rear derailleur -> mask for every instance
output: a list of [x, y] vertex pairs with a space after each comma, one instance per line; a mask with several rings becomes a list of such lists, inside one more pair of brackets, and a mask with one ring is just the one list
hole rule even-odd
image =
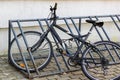
[[107, 69], [110, 69], [108, 68], [109, 62], [109, 60], [104, 58], [101, 59], [102, 68], [104, 73], [102, 74], [106, 75], [107, 73]]

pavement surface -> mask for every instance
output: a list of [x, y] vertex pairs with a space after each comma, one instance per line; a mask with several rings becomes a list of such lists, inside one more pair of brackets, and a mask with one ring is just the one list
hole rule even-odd
[[[70, 72], [66, 72], [59, 74], [46, 76], [42, 76], [45, 75], [55, 73], [55, 72], [58, 73], [58, 67], [57, 67], [54, 59], [52, 59], [52, 60], [47, 67], [44, 67], [46, 68], [40, 71], [40, 76], [42, 77], [38, 77], [31, 79], [26, 78], [24, 73], [16, 69], [8, 63], [8, 60], [7, 55], [2, 55], [4, 56], [0, 56], [0, 80], [89, 80], [82, 72], [79, 66], [70, 68], [72, 71]], [[62, 70], [66, 71], [68, 69], [65, 67], [65, 63], [64, 65], [63, 62], [60, 57], [60, 60], [58, 57], [59, 61], [59, 62], [62, 68]], [[35, 77], [36, 75], [36, 73], [32, 73], [31, 75]], [[105, 80], [107, 80], [106, 78]]]
[[[18, 70], [16, 69], [8, 63], [8, 60], [7, 55], [2, 55], [4, 56], [0, 56], [0, 80], [28, 80], [30, 79], [26, 78], [24, 74]], [[52, 75], [43, 77], [38, 77], [31, 80], [88, 80], [84, 75], [82, 72], [83, 71], [77, 70], [79, 71], [75, 71], [61, 74]], [[51, 69], [50, 67], [53, 67], [51, 66], [47, 67], [44, 72], [47, 71], [51, 71]], [[54, 68], [52, 69], [58, 69], [56, 68], [58, 67]], [[34, 74], [36, 73], [32, 74], [32, 75], [36, 75]], [[40, 73], [43, 72], [42, 70]], [[53, 72], [49, 72], [51, 73]]]

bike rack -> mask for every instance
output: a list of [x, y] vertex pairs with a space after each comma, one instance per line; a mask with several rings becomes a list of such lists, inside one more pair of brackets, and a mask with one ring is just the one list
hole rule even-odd
[[[49, 65], [47, 69], [46, 68], [43, 70], [39, 71], [36, 69], [35, 73], [31, 73], [28, 68], [28, 66], [26, 62], [26, 59], [23, 54], [20, 48], [20, 45], [18, 40], [17, 37], [18, 34], [21, 33], [24, 41], [24, 43], [26, 47], [27, 50], [29, 48], [28, 44], [26, 40], [26, 37], [24, 35], [24, 26], [30, 26], [30, 25], [34, 26], [38, 26], [40, 28], [40, 32], [43, 33], [45, 30], [45, 26], [49, 26], [49, 19], [43, 18], [45, 19], [36, 19], [20, 20], [9, 20], [9, 35], [8, 40], [9, 38], [8, 43], [8, 55], [10, 52], [10, 48], [12, 39], [15, 38], [17, 46], [18, 46], [19, 51], [22, 56], [22, 59], [25, 65], [25, 67], [27, 71], [28, 72], [20, 71], [23, 72], [28, 78], [41, 77], [51, 75], [64, 73], [65, 72], [76, 71], [80, 69], [79, 67], [75, 68], [71, 68], [67, 63], [66, 58], [62, 55], [59, 54], [59, 55], [63, 61], [65, 63], [61, 63], [59, 59], [58, 58], [57, 54], [54, 51], [53, 56], [53, 63], [55, 63], [56, 67], [56, 68], [49, 72], [47, 72], [47, 70], [49, 67]], [[105, 15], [103, 16], [91, 16], [75, 17], [68, 17], [60, 18], [57, 20], [61, 26], [62, 25], [64, 24], [65, 28], [68, 29], [69, 32], [73, 34], [75, 34], [75, 33], [79, 35], [81, 35], [82, 31], [83, 31], [85, 30], [81, 28], [83, 28], [83, 24], [82, 23], [90, 25], [88, 26], [92, 25], [87, 23], [84, 21], [88, 19], [95, 20], [102, 20], [104, 22], [110, 21], [116, 30], [116, 31], [120, 32], [120, 15]], [[99, 39], [100, 40], [112, 40], [110, 33], [108, 30], [106, 30], [106, 25], [105, 24], [102, 28], [96, 27], [92, 27], [94, 26], [89, 27], [90, 32], [91, 31], [93, 30], [95, 31], [97, 36]], [[29, 49], [28, 51], [28, 55], [29, 55], [31, 60], [34, 67], [35, 69], [36, 65], [36, 64], [33, 57], [33, 56]], [[88, 38], [88, 36], [83, 39], [85, 40], [89, 39]], [[16, 31], [16, 27], [19, 31], [19, 33], [17, 32]], [[81, 47], [80, 46], [82, 52], [82, 45]], [[64, 64], [65, 70], [63, 67]], [[107, 27], [111, 27], [109, 26], [107, 26]], [[74, 32], [73, 30], [74, 27]], [[117, 37], [119, 37], [118, 35]], [[8, 58], [9, 60], [9, 57]]]

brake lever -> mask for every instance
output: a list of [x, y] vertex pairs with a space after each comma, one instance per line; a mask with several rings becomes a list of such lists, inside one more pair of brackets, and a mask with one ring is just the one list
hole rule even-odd
[[53, 9], [51, 5], [50, 6], [50, 11], [53, 11]]

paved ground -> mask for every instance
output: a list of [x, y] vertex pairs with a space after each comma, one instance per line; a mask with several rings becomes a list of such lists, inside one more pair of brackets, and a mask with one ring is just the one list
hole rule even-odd
[[[26, 78], [25, 77], [23, 74], [24, 73], [22, 73], [14, 68], [14, 67], [8, 64], [7, 59], [8, 61], [7, 56], [0, 56], [0, 80], [29, 80]], [[48, 76], [47, 77], [35, 78], [32, 80], [88, 80], [83, 74], [81, 71], [76, 71], [72, 72], [66, 73], [56, 75]], [[48, 68], [45, 68], [49, 70], [49, 66]]]
[[[6, 55], [2, 56], [0, 56], [0, 80], [30, 80], [24, 76], [22, 72], [19, 71], [9, 64], [8, 65], [8, 60]], [[75, 68], [71, 68], [72, 70], [77, 69], [79, 70], [77, 71], [76, 71], [60, 74], [48, 76], [42, 77], [37, 78], [39, 77], [32, 79], [33, 80], [90, 80], [86, 78], [80, 69], [80, 67], [78, 66]], [[50, 64], [44, 69], [40, 71], [40, 75], [51, 73], [54, 73], [54, 70], [56, 73], [58, 69], [53, 59]], [[66, 68], [64, 64], [63, 65], [63, 61], [58, 58], [60, 60], [59, 64], [60, 63], [63, 70], [66, 70]], [[35, 76], [35, 72], [34, 74], [31, 75]], [[107, 80], [106, 78], [105, 80]]]

